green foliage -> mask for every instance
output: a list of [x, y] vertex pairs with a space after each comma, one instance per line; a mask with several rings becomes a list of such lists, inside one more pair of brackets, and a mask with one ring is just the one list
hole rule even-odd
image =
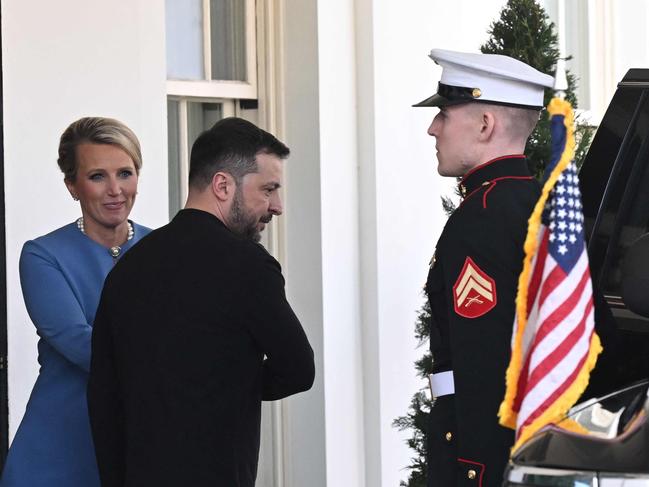
[[[534, 0], [509, 0], [501, 12], [500, 19], [492, 23], [488, 32], [491, 38], [480, 48], [482, 53], [507, 55], [524, 62], [544, 73], [554, 76], [556, 64], [560, 57], [557, 34], [553, 23], [549, 19], [543, 8]], [[536, 128], [527, 142], [525, 152], [535, 175], [540, 179], [551, 156], [550, 121], [544, 110]], [[580, 167], [591, 141], [594, 129], [576, 119], [575, 136], [577, 144], [575, 159], [577, 166]], [[577, 85], [577, 78], [569, 72], [567, 73], [568, 87], [564, 97], [572, 104], [574, 110], [579, 107], [575, 92]], [[545, 90], [543, 106], [547, 106], [554, 95], [554, 90], [550, 88]]]
[[409, 475], [407, 482], [401, 481], [400, 487], [426, 487], [427, 473], [427, 468], [426, 461], [427, 453], [425, 436], [427, 416], [431, 406], [431, 402], [425, 392], [419, 391], [413, 397], [408, 414], [395, 420], [392, 425], [400, 430], [413, 429], [413, 436], [407, 440], [408, 446], [417, 454], [412, 459], [412, 464], [408, 467]]
[[446, 215], [449, 216], [454, 212], [457, 206], [457, 205], [454, 200], [450, 197], [446, 196], [441, 196], [441, 201], [443, 209]]
[[501, 12], [500, 19], [492, 23], [488, 31], [490, 37], [480, 49], [482, 53], [507, 55], [524, 62], [544, 73], [553, 74], [556, 62], [559, 58], [558, 40], [557, 35], [554, 31], [554, 26], [549, 20], [542, 7], [534, 0], [509, 0]]
[[[560, 56], [554, 24], [550, 22], [543, 8], [534, 0], [509, 0], [501, 12], [499, 19], [492, 23], [488, 32], [489, 38], [481, 48], [482, 53], [503, 54], [521, 60], [540, 71], [554, 76], [556, 63]], [[415, 394], [412, 400], [407, 414], [395, 420], [393, 425], [401, 430], [412, 430], [413, 434], [407, 443], [414, 453], [411, 463], [407, 468], [409, 472], [408, 480], [400, 483], [400, 487], [425, 487], [427, 477], [425, 432], [429, 412], [432, 405], [426, 387]], [[538, 125], [528, 141], [525, 152], [529, 160], [535, 175], [540, 179], [551, 155], [550, 125], [547, 115], [544, 111]], [[581, 166], [593, 136], [594, 128], [583, 124], [576, 118], [575, 136], [577, 144], [575, 158], [577, 165]], [[427, 343], [431, 318], [429, 305], [427, 301], [420, 311], [415, 326], [415, 334], [421, 345]], [[432, 358], [429, 352], [415, 363], [418, 376], [425, 378], [432, 372]], [[578, 105], [575, 93], [577, 81], [574, 75], [567, 73], [569, 87], [566, 93], [566, 98], [576, 110]], [[442, 196], [442, 205], [445, 211], [449, 216], [456, 207], [453, 198]], [[554, 94], [553, 90], [549, 89], [545, 93], [544, 103], [546, 107]]]
[[443, 209], [446, 215], [449, 216], [453, 213], [462, 199], [462, 195], [460, 191], [460, 183], [462, 178], [456, 178], [456, 185], [454, 191], [454, 197], [445, 196], [441, 196], [441, 200]]
[[[392, 425], [400, 430], [413, 430], [413, 436], [407, 440], [408, 446], [415, 452], [415, 456], [411, 459], [412, 463], [408, 468], [409, 472], [408, 482], [401, 481], [400, 487], [426, 487], [427, 469], [426, 463], [427, 449], [425, 435], [427, 419], [432, 403], [425, 387], [414, 395], [411, 401], [410, 408], [406, 416], [398, 417]], [[419, 312], [415, 326], [415, 335], [419, 342], [419, 346], [427, 344], [431, 322], [431, 314], [428, 299]], [[432, 359], [430, 352], [426, 352], [423, 357], [416, 362], [416, 368], [419, 376], [426, 379], [432, 371]]]

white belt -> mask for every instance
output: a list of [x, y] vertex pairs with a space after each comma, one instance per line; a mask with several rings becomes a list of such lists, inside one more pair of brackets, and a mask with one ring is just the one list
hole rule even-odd
[[454, 379], [452, 371], [447, 371], [429, 375], [429, 380], [432, 398], [435, 399], [435, 398], [447, 395], [454, 394]]

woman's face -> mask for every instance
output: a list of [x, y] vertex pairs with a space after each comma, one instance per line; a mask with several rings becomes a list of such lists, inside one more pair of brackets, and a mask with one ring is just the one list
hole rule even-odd
[[134, 162], [126, 152], [117, 146], [105, 144], [82, 143], [76, 147], [77, 173], [75, 182], [65, 181], [72, 196], [79, 199], [86, 229], [94, 227], [115, 228], [121, 224], [125, 223], [134, 203], [137, 192], [138, 177]]

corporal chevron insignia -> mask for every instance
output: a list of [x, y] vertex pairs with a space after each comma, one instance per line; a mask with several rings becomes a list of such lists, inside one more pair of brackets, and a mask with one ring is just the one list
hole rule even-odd
[[471, 258], [467, 256], [462, 270], [458, 278], [453, 287], [455, 312], [461, 316], [468, 318], [475, 318], [483, 315], [490, 311], [497, 303], [496, 282], [479, 268]]

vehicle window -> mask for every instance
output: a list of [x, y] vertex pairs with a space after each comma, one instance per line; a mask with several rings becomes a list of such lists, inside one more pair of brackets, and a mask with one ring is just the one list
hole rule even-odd
[[557, 424], [561, 428], [586, 435], [596, 436], [601, 438], [612, 439], [638, 426], [640, 422], [646, 420], [645, 405], [647, 398], [648, 384], [646, 380], [615, 392], [604, 397], [579, 404], [570, 410], [564, 419]]
[[621, 264], [627, 249], [639, 237], [649, 231], [649, 94], [646, 90], [629, 88], [618, 90], [598, 131], [581, 174], [582, 187], [584, 191], [584, 208], [587, 230], [590, 234], [589, 251], [594, 282], [608, 296], [620, 297], [621, 293]]

